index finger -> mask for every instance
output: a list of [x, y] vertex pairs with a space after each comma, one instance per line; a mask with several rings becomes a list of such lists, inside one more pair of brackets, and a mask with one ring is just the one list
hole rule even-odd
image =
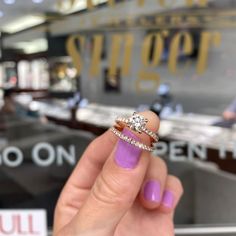
[[82, 189], [90, 189], [101, 170], [106, 160], [112, 151], [118, 139], [116, 136], [115, 136], [108, 130], [102, 135], [95, 139], [88, 147], [82, 156], [79, 162], [75, 168], [67, 183], [67, 185], [72, 185], [75, 187]]
[[[103, 166], [107, 159], [110, 155], [118, 139], [113, 133], [108, 130], [101, 136], [95, 139], [89, 146], [83, 155], [81, 159], [69, 179], [67, 184], [72, 184], [72, 185], [82, 189], [90, 189], [94, 183]], [[155, 132], [159, 129], [160, 122], [156, 115], [150, 111], [146, 111], [141, 113], [139, 113], [149, 120], [147, 124], [147, 128]], [[150, 145], [150, 141], [149, 137], [145, 134], [138, 134], [144, 144]]]

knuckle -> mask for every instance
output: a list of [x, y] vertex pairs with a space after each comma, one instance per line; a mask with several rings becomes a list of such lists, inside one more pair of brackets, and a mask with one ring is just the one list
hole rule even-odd
[[169, 219], [167, 222], [167, 229], [169, 229], [169, 234], [167, 235], [171, 236], [174, 236], [175, 235], [174, 228], [174, 224], [172, 219]]
[[168, 172], [168, 169], [166, 164], [165, 161], [160, 158], [155, 159], [157, 160], [157, 164], [159, 171], [160, 169], [162, 174], [166, 176]]
[[183, 195], [184, 191], [184, 189], [182, 183], [179, 178], [178, 178], [175, 176], [171, 176], [173, 175], [169, 176], [170, 181], [171, 183], [179, 194], [181, 195], [179, 196]]
[[130, 189], [131, 189], [129, 183], [128, 185], [126, 180], [126, 182], [116, 180], [115, 178], [110, 176], [109, 179], [102, 172], [98, 178], [92, 190], [92, 194], [96, 201], [103, 204], [118, 207], [122, 207], [127, 208], [131, 206], [134, 200], [134, 195]]
[[[165, 212], [165, 217], [163, 217], [159, 218], [158, 230], [158, 234], [156, 227], [149, 227], [147, 232], [149, 233], [143, 235], [154, 236], [158, 236], [156, 235], [165, 236], [175, 236], [174, 227], [174, 222], [171, 213], [167, 214]], [[146, 229], [146, 223], [144, 220], [142, 223], [141, 221], [140, 228]]]
[[89, 149], [92, 150], [96, 151], [99, 145], [100, 146], [102, 142], [104, 145], [105, 146], [114, 146], [117, 140], [117, 138], [112, 132], [108, 130], [108, 131], [105, 132], [105, 133], [98, 137], [93, 140], [89, 145]]

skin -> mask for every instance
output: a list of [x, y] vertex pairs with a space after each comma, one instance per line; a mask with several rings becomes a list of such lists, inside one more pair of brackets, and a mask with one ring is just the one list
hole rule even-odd
[[[169, 175], [166, 165], [163, 160], [157, 157], [153, 157], [149, 152], [143, 151], [138, 165], [133, 170], [120, 168], [114, 161], [115, 152], [118, 139], [111, 131], [107, 132], [93, 141], [86, 150], [64, 188], [58, 201], [55, 212], [54, 231], [54, 236], [74, 236], [78, 235], [83, 236], [138, 236], [174, 236], [173, 218], [175, 209], [183, 193], [183, 189], [180, 181], [175, 177]], [[162, 195], [165, 189], [171, 191], [174, 197], [174, 202], [172, 207], [168, 208], [161, 202], [151, 202], [144, 199], [143, 192], [144, 184], [149, 180], [155, 180], [160, 182]], [[149, 119], [147, 126], [152, 131], [157, 132], [159, 127], [159, 120], [154, 113], [147, 111], [140, 114]], [[136, 134], [144, 144], [150, 145], [150, 139], [146, 134]]]
[[223, 113], [223, 118], [226, 120], [236, 120], [236, 114], [234, 112], [226, 111]]

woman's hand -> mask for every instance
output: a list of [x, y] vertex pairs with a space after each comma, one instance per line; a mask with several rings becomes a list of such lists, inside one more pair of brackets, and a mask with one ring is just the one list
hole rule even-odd
[[[164, 161], [157, 157], [153, 157], [149, 152], [141, 150], [117, 138], [111, 131], [107, 132], [93, 141], [88, 147], [64, 188], [59, 199], [55, 212], [54, 232], [54, 236], [115, 236], [174, 236], [173, 214], [183, 192], [182, 186], [179, 180], [175, 177], [169, 175]], [[159, 125], [159, 121], [157, 117], [154, 113], [148, 111], [141, 114], [149, 120], [147, 127], [154, 132], [157, 132]], [[150, 138], [145, 134], [135, 134], [126, 128], [123, 132], [127, 135], [136, 139], [150, 146]]]

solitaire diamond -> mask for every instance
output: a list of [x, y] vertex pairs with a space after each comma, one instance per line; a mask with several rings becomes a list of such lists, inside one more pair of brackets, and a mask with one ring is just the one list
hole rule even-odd
[[128, 119], [128, 126], [133, 130], [137, 132], [142, 133], [142, 130], [146, 128], [145, 127], [148, 121], [146, 118], [136, 113], [134, 113], [133, 116]]
[[[150, 136], [152, 143], [153, 141], [158, 142], [159, 138], [158, 135], [147, 128], [146, 129], [147, 122], [148, 124], [148, 119], [136, 113], [134, 113], [132, 117], [128, 118], [117, 117], [116, 119], [116, 123], [115, 128], [118, 128], [118, 130], [122, 130], [126, 127], [128, 127], [134, 131], [140, 133], [144, 133]], [[130, 140], [126, 140], [129, 142], [130, 142]]]

